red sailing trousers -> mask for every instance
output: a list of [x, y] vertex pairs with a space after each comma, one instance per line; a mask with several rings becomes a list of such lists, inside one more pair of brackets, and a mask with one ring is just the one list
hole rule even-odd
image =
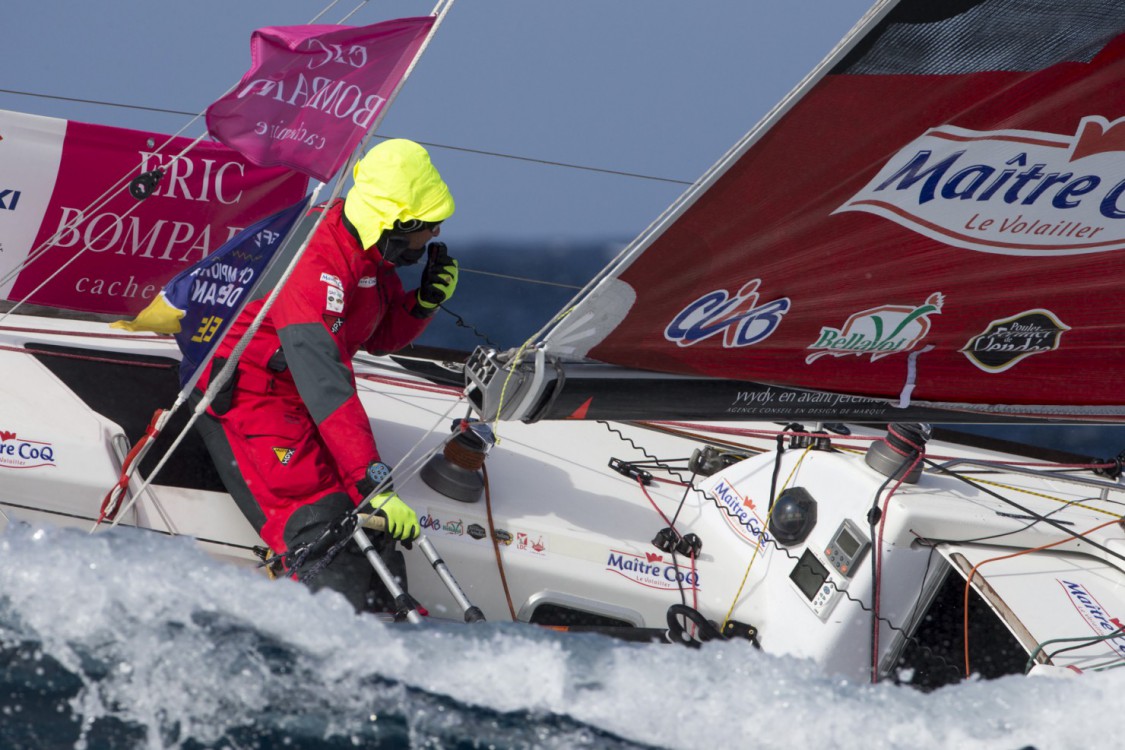
[[286, 522], [297, 507], [315, 502], [329, 494], [341, 492], [350, 496], [355, 504], [361, 501], [353, 483], [344, 481], [339, 469], [307, 410], [295, 391], [286, 399], [282, 393], [256, 393], [249, 389], [239, 388], [237, 402], [219, 420], [237, 465], [230, 468], [239, 473], [264, 515], [264, 523], [260, 531], [261, 538], [276, 552], [287, 551], [284, 535]]

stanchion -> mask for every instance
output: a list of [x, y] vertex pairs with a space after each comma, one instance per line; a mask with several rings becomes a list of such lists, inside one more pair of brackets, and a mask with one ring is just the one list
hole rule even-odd
[[[421, 622], [421, 616], [413, 605], [413, 600], [402, 590], [382, 559], [375, 550], [364, 532], [364, 528], [384, 532], [386, 521], [382, 516], [364, 514], [360, 514], [360, 525], [352, 536], [387, 587], [400, 611], [406, 611], [408, 620], [413, 623]], [[465, 622], [469, 623], [486, 621], [482, 611], [470, 601], [434, 547], [431, 540], [421, 536], [412, 543], [417, 544], [462, 611]]]
[[427, 537], [422, 536], [415, 541], [451, 594], [463, 612], [464, 620], [468, 623], [485, 621], [485, 617], [480, 609], [471, 603]]
[[363, 527], [359, 526], [353, 534], [353, 538], [386, 587], [394, 600], [396, 611], [405, 613], [407, 620], [414, 624], [419, 624], [423, 621], [412, 600], [401, 587], [378, 553], [374, 548]]

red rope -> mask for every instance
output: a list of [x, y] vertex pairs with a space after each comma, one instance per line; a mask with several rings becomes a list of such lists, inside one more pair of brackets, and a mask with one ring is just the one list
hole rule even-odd
[[25, 348], [0, 345], [0, 350], [16, 352], [32, 355], [42, 355], [73, 359], [143, 367], [171, 369], [177, 365], [173, 363], [149, 363], [111, 358], [42, 350], [29, 350]]
[[120, 498], [128, 483], [130, 470], [135, 459], [145, 444], [159, 435], [158, 422], [164, 413], [164, 409], [157, 409], [154, 414], [144, 434], [131, 449], [123, 462], [121, 475], [118, 481], [109, 491], [102, 502], [99, 515], [96, 524], [100, 524], [106, 519], [113, 520], [116, 516]]
[[157, 334], [109, 333], [102, 333], [82, 331], [67, 331], [63, 330], [28, 328], [0, 325], [0, 330], [21, 333], [69, 336], [80, 336], [86, 338], [136, 339], [153, 340], [168, 340], [168, 336]]
[[[648, 492], [642, 480], [637, 477], [637, 482], [643, 493], [653, 507], [667, 525], [676, 535], [678, 539], [683, 537], [675, 527], [673, 523], [659, 507]], [[698, 586], [693, 583], [691, 586], [692, 594], [693, 608], [698, 610]], [[691, 561], [691, 570], [693, 574], [692, 579], [697, 581], [696, 568], [696, 558], [694, 554], [687, 555]]]
[[516, 622], [517, 618], [510, 592], [499, 546], [499, 540], [497, 536], [492, 513], [490, 489], [488, 478], [487, 469], [482, 465], [486, 503], [486, 512], [489, 529], [489, 534], [491, 539], [500, 579], [503, 591], [512, 621]]
[[[762, 438], [779, 436], [814, 437], [822, 438], [827, 436], [823, 433], [796, 432], [781, 430], [776, 431], [725, 427], [715, 425], [670, 421], [652, 421], [638, 423], [659, 427], [663, 426], [690, 429], [700, 433], [710, 433]], [[1016, 462], [1012, 461], [996, 461], [1006, 466], [1047, 467], [1059, 469], [1083, 469], [1112, 468], [1116, 464], [1107, 462], [1067, 464], [1045, 461]], [[860, 441], [864, 442], [885, 441], [885, 436], [872, 436], [850, 435], [848, 436], [829, 436], [835, 444], [845, 444], [849, 441]], [[930, 458], [937, 460], [952, 460], [957, 456], [937, 454], [930, 454]]]
[[679, 532], [675, 528], [672, 522], [657, 505], [651, 496], [647, 491], [643, 482], [639, 477], [636, 480], [643, 493], [653, 507], [667, 525], [679, 536]]
[[1012, 558], [1048, 549], [1078, 539], [1110, 525], [1121, 523], [1121, 519], [1112, 519], [1078, 534], [1074, 534], [1064, 539], [1042, 545], [1037, 547], [1025, 549], [1012, 553], [983, 560], [974, 565], [966, 577], [963, 596], [963, 634], [965, 677], [971, 677], [971, 672], [969, 652], [969, 604], [972, 578], [978, 573], [979, 568], [988, 563]]
[[[881, 511], [874, 552], [875, 577], [872, 606], [873, 612], [872, 663], [872, 683], [878, 682], [879, 633], [881, 624], [879, 619], [881, 594], [881, 572], [883, 557], [883, 540], [885, 524], [889, 508], [889, 501], [909, 474], [913, 471], [924, 455], [924, 447], [915, 445], [898, 433], [894, 433], [898, 438], [912, 447], [916, 453], [913, 461], [891, 489], [884, 500]], [[885, 442], [891, 449], [903, 456], [909, 455], [891, 446], [889, 442]]]

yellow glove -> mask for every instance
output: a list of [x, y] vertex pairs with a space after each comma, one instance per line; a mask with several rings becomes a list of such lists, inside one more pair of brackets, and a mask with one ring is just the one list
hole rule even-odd
[[418, 304], [426, 314], [433, 314], [437, 307], [451, 298], [457, 285], [459, 272], [459, 263], [450, 257], [445, 243], [435, 242], [428, 246], [430, 258], [422, 274], [421, 285], [417, 293]]
[[387, 532], [394, 539], [408, 542], [417, 538], [420, 533], [420, 529], [415, 511], [408, 505], [393, 491], [385, 491], [371, 498], [369, 502], [376, 514], [384, 516], [387, 520]]

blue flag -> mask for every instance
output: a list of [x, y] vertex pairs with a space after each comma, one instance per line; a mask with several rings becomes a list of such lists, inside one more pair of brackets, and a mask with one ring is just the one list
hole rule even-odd
[[239, 233], [207, 257], [173, 277], [154, 300], [131, 321], [115, 321], [111, 327], [127, 330], [174, 334], [183, 356], [180, 372], [181, 386], [185, 385], [253, 294], [253, 289], [293, 227], [305, 213], [308, 200], [304, 200], [258, 222]]

